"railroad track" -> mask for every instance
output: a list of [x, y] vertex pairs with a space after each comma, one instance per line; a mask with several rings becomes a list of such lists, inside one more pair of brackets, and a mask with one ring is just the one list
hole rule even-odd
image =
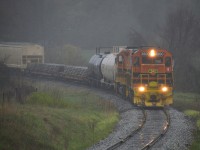
[[123, 139], [122, 139], [118, 142], [107, 148], [107, 150], [119, 150], [123, 149], [124, 150], [129, 149], [133, 149], [144, 150], [151, 149], [153, 145], [161, 139], [167, 131], [170, 125], [170, 117], [166, 109], [162, 109], [164, 110], [142, 110], [143, 112], [143, 120], [142, 122], [137, 129], [134, 130], [128, 135]]

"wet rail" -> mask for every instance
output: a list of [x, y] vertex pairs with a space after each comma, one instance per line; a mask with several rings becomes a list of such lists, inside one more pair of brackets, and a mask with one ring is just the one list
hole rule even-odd
[[143, 116], [141, 124], [139, 125], [137, 129], [134, 130], [123, 139], [122, 139], [118, 142], [114, 144], [108, 148], [106, 149], [109, 150], [113, 150], [119, 147], [132, 137], [135, 136], [133, 135], [140, 131], [143, 127], [146, 121], [146, 113], [144, 109], [142, 109]]
[[155, 143], [156, 143], [164, 136], [168, 129], [170, 125], [170, 118], [169, 114], [166, 109], [161, 109], [159, 110], [143, 110], [143, 113], [144, 117], [142, 122], [139, 126], [138, 128], [133, 131], [123, 139], [106, 149], [109, 150], [118, 150], [122, 149], [124, 150], [133, 149], [144, 150], [151, 149]]
[[164, 125], [159, 135], [156, 136], [158, 137], [156, 137], [142, 148], [142, 150], [144, 150], [151, 149], [156, 142], [157, 142], [165, 135], [169, 128], [170, 124], [170, 116], [167, 110], [165, 109], [163, 109], [163, 113], [165, 114], [166, 120]]

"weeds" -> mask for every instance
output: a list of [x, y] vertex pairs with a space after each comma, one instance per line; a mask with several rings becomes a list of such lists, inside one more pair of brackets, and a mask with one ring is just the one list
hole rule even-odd
[[196, 130], [194, 133], [195, 140], [194, 141], [192, 144], [190, 149], [193, 150], [195, 150], [200, 149], [200, 108], [200, 96], [199, 94], [189, 93], [175, 93], [174, 100], [174, 107], [181, 111], [182, 111], [188, 116], [193, 119], [196, 124], [197, 129]]
[[115, 124], [118, 120], [118, 114], [111, 103], [87, 91], [74, 89], [64, 87], [58, 90], [57, 86], [52, 86], [44, 84], [40, 84], [36, 83], [35, 86], [38, 90], [27, 97], [23, 104], [15, 101], [13, 102], [1, 102], [0, 111], [0, 119], [1, 123], [0, 128], [0, 149], [23, 149], [47, 149], [58, 150], [67, 149], [74, 150], [85, 149], [91, 145], [104, 138], [111, 132]]

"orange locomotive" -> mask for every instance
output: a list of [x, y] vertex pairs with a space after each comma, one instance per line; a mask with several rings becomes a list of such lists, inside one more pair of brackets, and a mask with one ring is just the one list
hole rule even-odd
[[161, 107], [172, 104], [173, 102], [173, 63], [172, 54], [166, 50], [158, 48], [152, 47], [146, 47], [134, 48], [128, 47], [117, 54], [116, 61], [116, 69], [115, 88], [116, 92], [122, 95], [126, 98], [130, 100], [135, 104], [141, 106], [156, 106]]

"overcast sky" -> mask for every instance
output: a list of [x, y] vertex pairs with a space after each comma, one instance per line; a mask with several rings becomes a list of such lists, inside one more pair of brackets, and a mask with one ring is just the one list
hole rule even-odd
[[129, 35], [133, 29], [142, 34], [149, 44], [154, 44], [158, 37], [156, 33], [158, 26], [163, 25], [167, 14], [175, 9], [180, 4], [180, 0], [106, 0], [35, 0], [1, 0], [0, 5], [0, 41], [15, 41], [44, 43], [52, 45], [70, 44], [85, 48], [93, 48], [97, 46], [129, 45], [130, 45]]

